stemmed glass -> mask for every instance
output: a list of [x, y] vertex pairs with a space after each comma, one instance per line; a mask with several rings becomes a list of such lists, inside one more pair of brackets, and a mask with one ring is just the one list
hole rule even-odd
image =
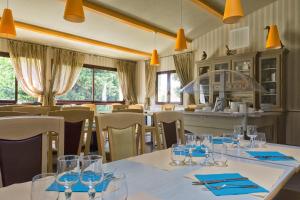
[[234, 142], [237, 143], [237, 147], [239, 151], [241, 146], [241, 141], [244, 137], [243, 126], [241, 125], [237, 125], [235, 126], [234, 127], [234, 134], [233, 132], [234, 136], [233, 135], [234, 139]]
[[188, 160], [184, 163], [187, 165], [193, 165], [197, 164], [197, 163], [193, 161], [192, 156], [192, 154], [196, 147], [196, 136], [194, 134], [190, 133], [189, 133], [187, 134], [186, 135], [186, 147], [188, 150]]
[[126, 176], [122, 173], [115, 173], [113, 177], [105, 177], [104, 183], [105, 182], [109, 182], [106, 189], [103, 192], [103, 200], [127, 200], [128, 192], [128, 190], [126, 180]]
[[255, 146], [255, 139], [257, 136], [257, 126], [253, 125], [248, 125], [247, 128], [247, 135], [250, 139], [250, 143], [249, 147], [252, 148], [256, 147]]
[[205, 152], [205, 158], [203, 162], [200, 164], [203, 166], [212, 166], [214, 163], [210, 161], [210, 153], [214, 152], [213, 151], [213, 136], [211, 135], [202, 135], [198, 137], [202, 138], [201, 137], [203, 138], [201, 140], [203, 141], [202, 144], [201, 148], [203, 148]]
[[222, 139], [223, 144], [226, 148], [227, 149], [232, 148], [232, 147], [234, 143], [234, 134], [230, 133], [224, 133]]
[[184, 145], [174, 144], [173, 143], [171, 150], [171, 161], [170, 165], [175, 166], [177, 166], [184, 165], [184, 161], [186, 157], [186, 150]]
[[95, 186], [101, 183], [103, 179], [104, 174], [103, 173], [102, 160], [102, 156], [94, 155], [89, 155], [82, 157], [82, 169], [80, 177], [80, 181], [89, 188], [88, 192], [89, 200], [91, 200], [95, 199], [96, 189], [95, 191]]
[[65, 194], [66, 200], [71, 200], [72, 191], [71, 187], [79, 181], [80, 174], [79, 157], [80, 156], [72, 155], [64, 155], [66, 156], [62, 156], [58, 157], [57, 166], [57, 173], [56, 180], [59, 184], [64, 186], [65, 188]]
[[265, 147], [266, 143], [266, 137], [265, 133], [261, 132], [259, 132], [257, 133], [256, 142], [258, 147], [263, 148]]
[[46, 174], [41, 174], [34, 176], [32, 180], [31, 195], [31, 200], [35, 200], [50, 199], [54, 200], [58, 199], [59, 196], [58, 185], [54, 184], [55, 187], [53, 191], [47, 191], [48, 187], [55, 182], [56, 178], [56, 174], [54, 173], [44, 173]]

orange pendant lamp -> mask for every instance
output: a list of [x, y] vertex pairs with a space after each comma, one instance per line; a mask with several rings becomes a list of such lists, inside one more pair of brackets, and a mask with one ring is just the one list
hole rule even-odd
[[184, 30], [182, 27], [182, 0], [181, 1], [181, 7], [180, 11], [181, 15], [181, 28], [177, 31], [177, 35], [175, 47], [175, 51], [182, 51], [186, 49], [187, 49], [187, 44], [185, 35]]
[[0, 36], [6, 38], [15, 38], [16, 36], [16, 31], [13, 17], [12, 12], [12, 10], [8, 8], [5, 8], [3, 12], [0, 24]]
[[223, 18], [223, 22], [227, 24], [232, 24], [238, 22], [244, 15], [244, 13], [242, 5], [241, 0], [226, 0], [225, 9]]
[[158, 53], [156, 47], [156, 33], [154, 33], [154, 45], [155, 47], [152, 53], [150, 63], [151, 66], [156, 66], [160, 64], [159, 62], [159, 58]]
[[83, 0], [67, 0], [64, 13], [64, 19], [68, 21], [77, 23], [81, 23], [85, 21], [85, 17], [83, 7]]
[[270, 27], [269, 25], [269, 30], [267, 39], [266, 44], [266, 48], [270, 49], [274, 49], [281, 48], [282, 46], [281, 40], [280, 39], [278, 29], [276, 25], [271, 25]]

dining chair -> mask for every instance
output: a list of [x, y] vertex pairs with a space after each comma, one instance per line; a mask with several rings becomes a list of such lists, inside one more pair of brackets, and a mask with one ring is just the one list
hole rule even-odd
[[142, 104], [131, 104], [133, 105], [129, 105], [128, 108], [129, 109], [139, 109], [144, 110], [144, 105]]
[[112, 104], [112, 111], [117, 110], [122, 110], [130, 108], [129, 107], [129, 105], [117, 104]]
[[[84, 153], [86, 156], [89, 152], [90, 142], [91, 140], [92, 128], [94, 116], [94, 112], [89, 110], [65, 110], [61, 111], [57, 111], [49, 112], [49, 116], [60, 116], [64, 118], [65, 141], [64, 148], [65, 155], [73, 155], [75, 154], [80, 155], [81, 152], [83, 147], [84, 146]], [[84, 144], [84, 142], [85, 126], [86, 120], [88, 123], [87, 135], [85, 145]], [[55, 140], [55, 135], [52, 135], [52, 140], [56, 141]]]
[[[104, 147], [105, 141], [105, 131], [107, 131], [108, 135], [109, 148], [110, 156], [111, 161], [119, 160], [138, 155], [140, 148], [140, 153], [143, 154], [144, 152], [145, 135], [144, 122], [144, 115], [140, 113], [124, 112], [119, 112], [121, 113], [101, 114], [96, 116], [96, 125], [98, 148], [99, 153], [106, 159]], [[136, 133], [136, 126], [140, 126], [141, 133], [139, 134]], [[139, 144], [136, 143], [136, 138], [140, 138]]]
[[61, 110], [64, 111], [75, 110], [79, 110], [90, 111], [90, 108], [89, 107], [77, 106], [70, 106], [66, 107], [62, 107]]
[[29, 113], [23, 112], [9, 111], [0, 111], [0, 117], [7, 117], [18, 116], [22, 116], [31, 115]]
[[82, 107], [88, 107], [92, 112], [93, 110], [95, 114], [97, 111], [97, 109], [96, 104], [81, 104]]
[[175, 104], [165, 104], [161, 106], [161, 110], [164, 111], [174, 111], [175, 109]]
[[0, 111], [13, 111], [13, 108], [17, 107], [21, 107], [21, 105], [14, 104], [12, 105], [6, 105], [0, 106]]
[[52, 131], [59, 135], [59, 141], [58, 156], [63, 155], [64, 149], [63, 150], [64, 140], [64, 131], [63, 127], [64, 119], [60, 117], [36, 116], [24, 116], [18, 117], [0, 118], [0, 167], [3, 187], [16, 183], [31, 181], [33, 176], [38, 174], [47, 172], [47, 164], [53, 162], [47, 159], [48, 142], [47, 132]]
[[[184, 133], [184, 125], [183, 114], [179, 112], [173, 111], [166, 111], [162, 112], [157, 112], [153, 114], [154, 122], [154, 124], [157, 130], [156, 140], [157, 140], [158, 147], [159, 149], [164, 148], [164, 149], [169, 148], [174, 144], [179, 142], [179, 139], [182, 144], [186, 143], [185, 142]], [[161, 147], [161, 142], [160, 131], [162, 134], [162, 138], [163, 142]]]
[[50, 110], [50, 108], [49, 107], [35, 106], [18, 106], [20, 107], [15, 107], [11, 110], [18, 112], [24, 112], [28, 113], [32, 115], [48, 115], [48, 113]]

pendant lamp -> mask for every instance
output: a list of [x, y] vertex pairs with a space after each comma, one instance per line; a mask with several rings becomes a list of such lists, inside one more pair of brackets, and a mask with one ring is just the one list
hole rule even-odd
[[15, 38], [16, 36], [16, 31], [13, 17], [12, 12], [12, 10], [8, 8], [8, 0], [7, 3], [7, 8], [4, 9], [1, 20], [0, 25], [0, 36], [6, 38]]
[[238, 22], [244, 15], [244, 13], [242, 5], [241, 0], [226, 0], [225, 9], [224, 11], [223, 22], [227, 24], [232, 24]]
[[278, 29], [276, 25], [273, 25], [269, 26], [267, 39], [266, 44], [266, 48], [271, 49], [277, 49], [282, 47], [282, 45], [279, 35]]
[[71, 22], [80, 23], [85, 21], [85, 17], [83, 7], [83, 0], [67, 0], [64, 13], [64, 19]]
[[181, 6], [180, 11], [181, 19], [180, 17], [181, 21], [180, 25], [181, 27], [177, 32], [177, 35], [175, 47], [175, 51], [182, 51], [186, 49], [187, 49], [186, 37], [185, 36], [184, 29], [182, 28], [182, 0], [180, 0], [181, 2]]
[[159, 62], [159, 58], [158, 53], [156, 47], [156, 33], [154, 33], [154, 45], [155, 47], [153, 51], [151, 56], [150, 65], [157, 65], [161, 64]]

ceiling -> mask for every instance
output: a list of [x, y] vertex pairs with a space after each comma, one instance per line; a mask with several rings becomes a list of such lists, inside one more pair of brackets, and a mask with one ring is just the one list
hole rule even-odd
[[[17, 0], [11, 1], [10, 6], [12, 9], [15, 20], [60, 31], [69, 33], [83, 37], [114, 44], [150, 53], [154, 47], [154, 37], [152, 32], [144, 31], [128, 25], [104, 15], [85, 9], [86, 22], [80, 24], [68, 22], [63, 19], [65, 0]], [[175, 33], [180, 25], [180, 0], [90, 0], [88, 1], [111, 8], [122, 13], [155, 25], [159, 27]], [[129, 53], [91, 45], [80, 42], [76, 42], [65, 39], [33, 32], [21, 29], [17, 29], [17, 39], [71, 49], [88, 53], [126, 59], [140, 60], [146, 57]], [[191, 0], [183, 0], [183, 25], [188, 38], [193, 39], [208, 32], [223, 24], [220, 19], [195, 5]], [[246, 15], [276, 0], [243, 0]], [[174, 44], [174, 40], [158, 34], [156, 45], [159, 52], [163, 51]], [[221, 12], [224, 8], [225, 0], [206, 0], [208, 4], [212, 6]], [[5, 6], [3, 0], [0, 7], [2, 10]]]

